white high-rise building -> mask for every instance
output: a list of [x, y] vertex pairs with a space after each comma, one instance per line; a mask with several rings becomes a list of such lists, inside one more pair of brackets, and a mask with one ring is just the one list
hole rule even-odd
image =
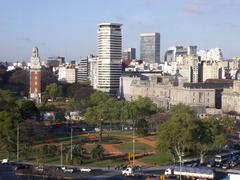
[[94, 89], [97, 89], [98, 77], [98, 65], [99, 57], [91, 55], [89, 57], [88, 55], [89, 71], [89, 75], [88, 79], [90, 80], [91, 87], [92, 85]]
[[202, 61], [220, 61], [224, 60], [221, 49], [219, 48], [213, 48], [209, 50], [200, 50], [197, 52], [198, 56], [200, 56]]
[[122, 57], [122, 39], [121, 24], [113, 23], [102, 23], [98, 25], [98, 54], [99, 58], [98, 65], [98, 78], [97, 89], [110, 94], [111, 95], [117, 95], [119, 88], [119, 81], [122, 71], [121, 59]]

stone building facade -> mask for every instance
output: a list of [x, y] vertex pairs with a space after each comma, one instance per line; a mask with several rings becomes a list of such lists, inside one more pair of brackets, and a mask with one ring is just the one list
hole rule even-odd
[[186, 104], [192, 106], [202, 106], [208, 108], [221, 108], [221, 94], [223, 87], [229, 87], [229, 84], [199, 83], [186, 83], [187, 80], [181, 76], [148, 76], [147, 80], [140, 77], [126, 77], [122, 76], [121, 79], [122, 84], [120, 85], [121, 89], [121, 96], [127, 100], [133, 100], [138, 98], [139, 96], [151, 98], [158, 106], [167, 109], [172, 105], [180, 103]]
[[228, 89], [224, 89], [222, 96], [222, 108], [223, 112], [228, 113], [232, 112], [235, 113], [240, 114], [240, 82], [239, 80], [235, 80], [233, 83], [233, 88]]

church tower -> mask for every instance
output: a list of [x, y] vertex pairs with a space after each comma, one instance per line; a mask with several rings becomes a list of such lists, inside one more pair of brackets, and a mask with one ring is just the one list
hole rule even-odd
[[30, 98], [38, 103], [42, 102], [41, 101], [41, 64], [38, 49], [37, 47], [34, 47], [32, 51], [32, 55], [30, 61], [31, 66], [30, 71], [30, 81], [29, 94]]

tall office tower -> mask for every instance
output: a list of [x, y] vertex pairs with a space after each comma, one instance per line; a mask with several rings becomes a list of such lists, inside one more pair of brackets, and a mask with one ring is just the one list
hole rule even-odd
[[187, 53], [188, 55], [192, 55], [196, 56], [197, 54], [197, 46], [188, 46], [187, 49]]
[[136, 49], [134, 48], [129, 48], [125, 50], [124, 50], [122, 54], [122, 59], [125, 60], [131, 60], [136, 59]]
[[77, 70], [77, 82], [84, 82], [88, 80], [88, 75], [89, 71], [87, 70], [89, 70], [88, 65], [88, 58], [84, 58], [86, 59], [81, 59], [79, 62], [79, 66]]
[[100, 91], [106, 92], [113, 96], [116, 96], [119, 90], [119, 81], [122, 71], [121, 63], [122, 53], [122, 39], [121, 24], [113, 23], [102, 23], [98, 25], [98, 53], [99, 57], [98, 66], [98, 78], [97, 89], [102, 90]]
[[151, 63], [160, 63], [160, 33], [156, 33], [156, 32], [154, 33], [148, 33], [140, 34], [140, 59], [146, 62]]
[[42, 102], [41, 101], [41, 64], [38, 49], [37, 47], [34, 47], [32, 51], [32, 54], [30, 62], [31, 63], [30, 74], [30, 81], [29, 94], [30, 98], [38, 103]]

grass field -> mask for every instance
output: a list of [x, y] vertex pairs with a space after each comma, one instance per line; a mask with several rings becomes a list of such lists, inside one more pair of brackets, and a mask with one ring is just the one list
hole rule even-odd
[[[103, 140], [102, 144], [111, 144], [120, 151], [124, 153], [132, 152], [133, 148], [132, 139], [131, 137], [132, 133], [131, 131], [117, 132], [113, 132], [108, 133], [104, 132], [103, 136]], [[97, 142], [89, 140], [84, 145], [84, 147], [87, 151], [86, 157], [83, 161], [83, 165], [91, 167], [114, 167], [121, 164], [126, 164], [128, 160], [124, 160], [117, 158], [112, 158], [108, 160], [109, 156], [102, 160], [95, 160], [91, 158], [89, 154]], [[157, 154], [145, 156], [137, 159], [141, 162], [147, 165], [161, 165], [170, 164], [172, 159], [171, 155], [167, 154], [161, 154], [157, 153]], [[156, 151], [155, 148], [142, 142], [135, 142], [135, 153], [146, 153]], [[66, 145], [70, 145], [70, 135], [65, 137], [59, 137], [47, 140], [43, 143], [62, 143]], [[48, 156], [44, 157], [44, 162], [47, 163], [60, 164], [60, 154], [56, 155]], [[84, 138], [86, 141], [86, 137], [83, 135], [74, 135], [73, 138], [73, 142], [81, 142]], [[0, 152], [0, 159], [7, 158], [6, 153]], [[152, 141], [156, 140], [156, 136], [149, 136], [145, 138]], [[33, 155], [28, 161], [36, 162], [35, 155]], [[63, 159], [63, 163], [66, 164], [66, 157], [64, 154]], [[92, 136], [96, 136], [98, 139], [98, 133]], [[20, 160], [22, 160], [22, 156], [20, 153]]]
[[160, 154], [159, 153], [152, 155], [143, 157], [138, 159], [141, 162], [151, 165], [167, 165], [172, 163], [172, 156], [169, 154]]

